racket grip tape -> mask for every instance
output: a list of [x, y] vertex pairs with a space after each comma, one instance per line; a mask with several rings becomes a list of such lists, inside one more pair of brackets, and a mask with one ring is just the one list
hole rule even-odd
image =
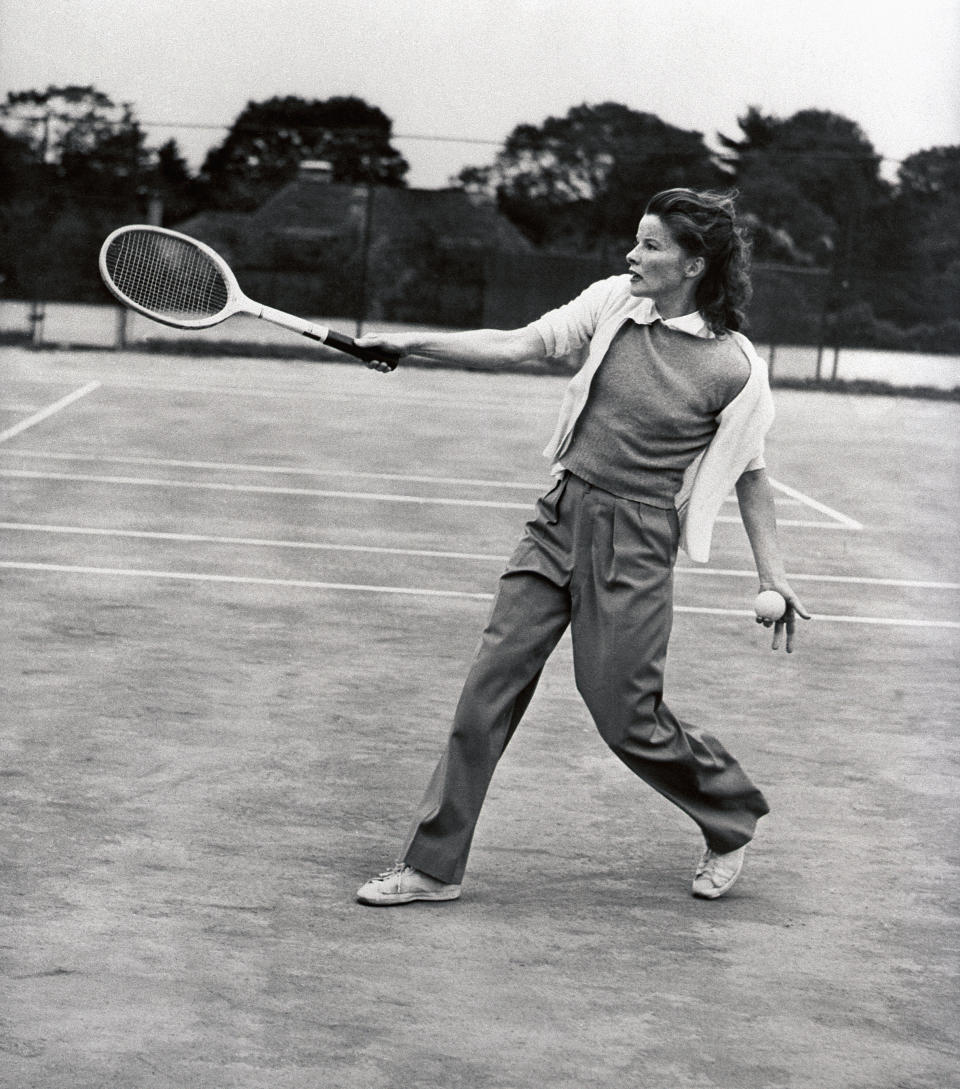
[[382, 362], [389, 366], [391, 370], [395, 369], [400, 359], [400, 353], [386, 349], [361, 347], [351, 337], [330, 330], [322, 341], [329, 346], [368, 362]]

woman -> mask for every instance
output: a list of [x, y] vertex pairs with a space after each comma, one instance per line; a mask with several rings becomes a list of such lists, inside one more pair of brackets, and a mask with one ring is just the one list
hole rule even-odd
[[358, 890], [359, 902], [381, 906], [458, 898], [474, 829], [494, 769], [531, 699], [543, 666], [567, 626], [571, 626], [576, 684], [604, 740], [632, 771], [692, 817], [706, 842], [693, 882], [693, 895], [713, 899], [729, 891], [741, 871], [745, 849], [768, 806], [760, 791], [717, 739], [680, 722], [663, 701], [662, 680], [672, 618], [672, 574], [680, 544], [694, 561], [708, 561], [713, 523], [724, 499], [734, 486], [758, 569], [760, 588], [780, 591], [788, 610], [775, 627], [773, 649], [786, 629], [786, 651], [792, 651], [796, 616], [809, 617], [786, 579], [778, 545], [772, 493], [763, 464], [764, 436], [774, 418], [766, 368], [739, 329], [749, 289], [748, 250], [729, 195], [672, 188], [653, 197], [640, 222], [635, 246], [627, 256], [628, 273], [595, 283], [571, 302], [519, 330], [364, 337], [360, 342], [436, 359], [493, 366], [586, 351], [586, 360], [567, 388], [556, 430], [546, 451], [558, 480], [539, 504], [500, 582], [493, 610], [458, 704], [448, 744], [428, 786], [397, 864]]

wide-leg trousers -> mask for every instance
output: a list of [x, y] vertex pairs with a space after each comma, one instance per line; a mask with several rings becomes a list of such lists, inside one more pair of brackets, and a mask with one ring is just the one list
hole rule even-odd
[[622, 499], [567, 473], [542, 497], [500, 581], [492, 611], [458, 702], [447, 746], [429, 782], [399, 858], [415, 868], [449, 884], [461, 882], [480, 811], [494, 770], [530, 702], [546, 661], [569, 624], [571, 631], [576, 685], [604, 741], [634, 773], [695, 820], [709, 846], [720, 853], [737, 849], [753, 837], [757, 820], [770, 810], [763, 796], [718, 739], [678, 720], [663, 700], [663, 676], [673, 614], [673, 571], [680, 537], [676, 511]]

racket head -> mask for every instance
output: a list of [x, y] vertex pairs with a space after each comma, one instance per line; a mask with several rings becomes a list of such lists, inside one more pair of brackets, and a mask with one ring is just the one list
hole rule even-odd
[[107, 288], [122, 304], [160, 323], [183, 329], [200, 329], [216, 325], [235, 313], [249, 309], [249, 305], [226, 261], [209, 246], [179, 232], [151, 225], [135, 224], [117, 228], [103, 242], [99, 256], [100, 274]]

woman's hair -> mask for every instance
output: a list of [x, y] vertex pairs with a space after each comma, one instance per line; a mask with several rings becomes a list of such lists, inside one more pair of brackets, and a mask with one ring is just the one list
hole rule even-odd
[[660, 217], [676, 242], [692, 256], [703, 256], [707, 269], [698, 283], [695, 297], [698, 309], [713, 332], [718, 335], [743, 328], [746, 323], [744, 309], [751, 296], [749, 272], [750, 246], [744, 228], [737, 223], [734, 202], [738, 193], [674, 188], [657, 193], [648, 203], [644, 213]]

